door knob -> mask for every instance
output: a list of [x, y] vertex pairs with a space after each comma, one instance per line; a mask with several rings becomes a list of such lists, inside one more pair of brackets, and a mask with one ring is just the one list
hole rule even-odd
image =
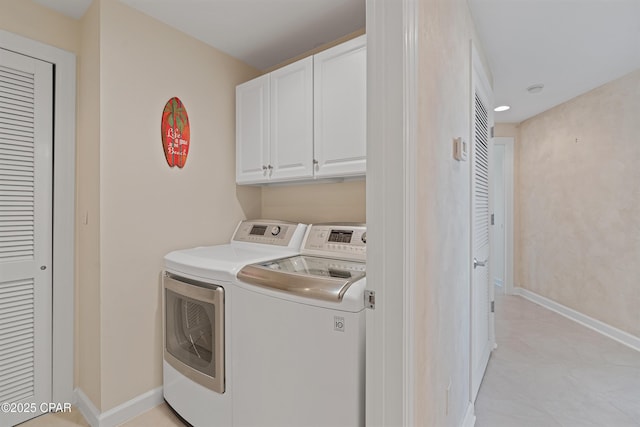
[[478, 261], [477, 258], [474, 257], [473, 262], [473, 267], [474, 269], [478, 267], [478, 266], [483, 267], [485, 267], [488, 260], [488, 259], [483, 260], [485, 261]]

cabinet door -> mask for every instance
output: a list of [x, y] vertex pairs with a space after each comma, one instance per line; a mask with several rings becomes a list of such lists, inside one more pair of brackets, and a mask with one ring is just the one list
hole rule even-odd
[[315, 176], [319, 178], [338, 176], [347, 176], [364, 175], [366, 171], [366, 36], [362, 36], [322, 52], [314, 56], [314, 158], [316, 162]]
[[236, 183], [259, 183], [268, 181], [270, 119], [269, 110], [269, 75], [267, 74], [240, 85], [236, 87]]
[[313, 58], [309, 57], [277, 70], [271, 73], [271, 106], [270, 173], [270, 181], [288, 180], [313, 177], [313, 171], [312, 165], [313, 153]]

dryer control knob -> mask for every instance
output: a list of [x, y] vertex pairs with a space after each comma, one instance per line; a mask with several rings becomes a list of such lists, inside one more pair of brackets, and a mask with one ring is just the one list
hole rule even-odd
[[366, 244], [366, 233], [365, 231], [362, 235], [361, 240], [362, 242]]
[[276, 225], [277, 226], [273, 226], [271, 230], [271, 234], [274, 236], [276, 236], [280, 233], [281, 229], [281, 227]]

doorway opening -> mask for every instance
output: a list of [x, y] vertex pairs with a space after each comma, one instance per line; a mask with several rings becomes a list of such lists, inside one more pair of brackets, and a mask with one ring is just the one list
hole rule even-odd
[[493, 161], [490, 167], [492, 179], [491, 187], [493, 203], [491, 235], [492, 252], [491, 267], [491, 278], [490, 282], [498, 293], [505, 295], [513, 295], [514, 281], [513, 257], [514, 251], [514, 178], [514, 137], [496, 137], [492, 140], [494, 145], [493, 156]]

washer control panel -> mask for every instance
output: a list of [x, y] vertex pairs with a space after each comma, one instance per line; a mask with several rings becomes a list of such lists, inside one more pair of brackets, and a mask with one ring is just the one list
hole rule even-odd
[[231, 241], [265, 244], [280, 246], [289, 246], [300, 224], [281, 221], [267, 220], [247, 220], [241, 222], [238, 226]]
[[366, 225], [361, 224], [339, 223], [334, 224], [315, 224], [308, 227], [303, 244], [302, 254], [306, 254], [361, 261], [366, 261]]

